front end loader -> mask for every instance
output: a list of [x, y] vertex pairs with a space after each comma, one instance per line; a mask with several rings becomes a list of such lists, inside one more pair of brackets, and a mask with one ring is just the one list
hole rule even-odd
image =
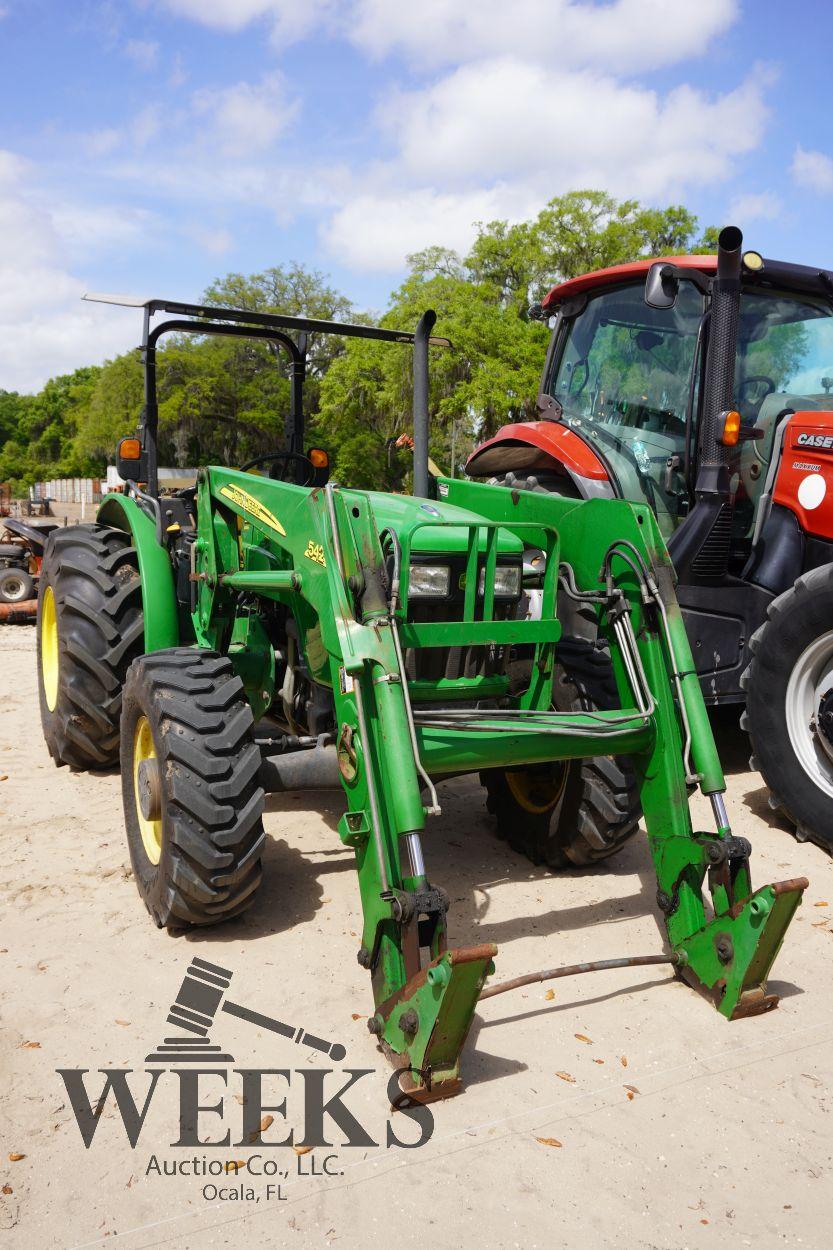
[[[145, 307], [146, 404], [137, 438], [121, 441], [118, 464], [129, 490], [105, 498], [95, 525], [58, 530], [50, 542], [41, 578], [38, 638], [41, 709], [46, 740], [56, 763], [78, 768], [106, 767], [120, 757], [127, 834], [137, 887], [158, 927], [204, 926], [238, 915], [253, 902], [261, 876], [264, 792], [338, 786], [345, 797], [338, 837], [353, 850], [364, 917], [357, 961], [371, 982], [370, 1032], [399, 1069], [401, 1087], [419, 1100], [448, 1096], [460, 1089], [460, 1057], [479, 999], [533, 980], [632, 962], [669, 962], [729, 1019], [765, 1011], [778, 1001], [766, 988], [767, 976], [807, 882], [802, 878], [752, 889], [747, 840], [733, 835], [724, 801], [725, 784], [674, 589], [671, 565], [654, 514], [646, 504], [601, 499], [582, 501], [441, 477], [427, 498], [427, 381], [431, 335], [434, 314], [425, 313], [415, 334], [156, 301]], [[441, 817], [437, 781], [471, 773], [508, 786], [518, 824], [558, 823], [567, 787], [584, 794], [579, 768], [589, 761], [623, 761], [641, 803], [668, 941], [665, 954], [541, 972], [487, 986], [499, 955], [495, 945], [453, 946], [448, 895], [429, 873], [421, 842], [426, 820]], [[171, 331], [266, 338], [288, 351], [295, 382], [286, 448], [244, 468], [201, 467], [195, 489], [164, 495], [158, 489], [155, 354], [159, 335]], [[329, 482], [323, 450], [303, 448], [300, 395], [307, 333], [371, 336], [414, 347], [415, 496], [358, 491]], [[563, 698], [564, 661], [581, 636], [609, 656], [609, 698]], [[523, 590], [524, 557], [532, 549], [546, 558], [535, 612]], [[697, 786], [711, 800], [712, 828], [693, 829], [688, 797]], [[176, 316], [151, 330], [151, 317], [162, 309]], [[576, 850], [568, 828], [560, 845]]]

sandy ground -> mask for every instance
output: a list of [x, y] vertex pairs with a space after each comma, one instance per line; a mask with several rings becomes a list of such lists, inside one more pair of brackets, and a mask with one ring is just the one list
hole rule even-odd
[[[36, 705], [33, 627], [0, 629], [0, 745], [2, 1084], [2, 1242], [11, 1247], [144, 1247], [437, 1245], [539, 1247], [829, 1247], [833, 1212], [833, 1052], [833, 863], [814, 846], [798, 844], [770, 818], [759, 777], [745, 770], [745, 742], [727, 723], [720, 731], [735, 830], [753, 839], [755, 883], [806, 874], [812, 885], [774, 970], [781, 1008], [767, 1016], [729, 1024], [661, 967], [614, 972], [541, 986], [482, 1004], [466, 1054], [466, 1094], [434, 1107], [434, 1136], [418, 1150], [385, 1148], [387, 1070], [365, 1027], [370, 988], [355, 959], [359, 914], [351, 857], [333, 831], [340, 810], [333, 796], [270, 799], [265, 887], [247, 917], [215, 931], [176, 938], [152, 928], [130, 877], [117, 775], [77, 775], [52, 767], [41, 738]], [[147, 1086], [143, 1059], [172, 1030], [164, 1018], [194, 954], [230, 969], [234, 1000], [347, 1046], [347, 1067], [370, 1069], [346, 1099], [377, 1145], [297, 1155], [288, 1148], [171, 1149], [177, 1134], [177, 1083], [168, 1072], [155, 1090], [137, 1148], [131, 1149], [110, 1096], [89, 1151], [85, 1149], [57, 1068], [87, 1068], [94, 1103], [104, 1067], [133, 1069], [140, 1104]], [[547, 877], [493, 838], [477, 784], [455, 781], [442, 786], [444, 812], [425, 839], [429, 870], [451, 893], [454, 942], [496, 941], [502, 976], [576, 960], [661, 950], [653, 875], [642, 835], [604, 870]], [[244, 1067], [294, 1069], [286, 1117], [301, 1137], [304, 1107], [298, 1072], [322, 1063], [316, 1053], [221, 1012], [212, 1035]], [[246, 1178], [251, 1200], [219, 1199], [203, 1186], [239, 1184], [228, 1178], [155, 1175], [147, 1166], [156, 1159], [244, 1159], [257, 1154], [278, 1162], [281, 1195], [267, 1197], [265, 1178]], [[239, 1078], [230, 1078], [223, 1107], [235, 1141], [240, 1138]], [[218, 1115], [202, 1115], [202, 1140], [222, 1140]], [[201, 1101], [214, 1104], [224, 1092], [210, 1077]], [[332, 1176], [298, 1175], [321, 1167], [329, 1155]], [[277, 1141], [280, 1117], [264, 1136]], [[396, 1131], [414, 1141], [410, 1121]]]

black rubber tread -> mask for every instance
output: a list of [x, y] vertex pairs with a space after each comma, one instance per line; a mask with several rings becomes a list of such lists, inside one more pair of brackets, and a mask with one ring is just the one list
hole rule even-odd
[[[568, 762], [562, 798], [549, 813], [533, 814], [525, 810], [511, 793], [503, 770], [493, 770], [480, 774], [487, 791], [487, 808], [497, 818], [498, 834], [535, 864], [543, 863], [552, 869], [593, 864], [614, 855], [637, 830], [640, 814], [639, 794], [635, 779], [626, 757], [597, 756]], [[593, 644], [575, 640], [563, 640], [559, 647], [559, 659], [554, 686], [554, 705], [558, 711], [583, 711], [619, 707], [614, 677], [607, 651]]]
[[[16, 567], [0, 568], [0, 602], [7, 603], [17, 603], [29, 600], [35, 595], [35, 582], [27, 570]], [[6, 582], [13, 582], [18, 588], [18, 592], [11, 598], [6, 589]]]
[[749, 766], [760, 772], [770, 791], [770, 807], [780, 811], [794, 824], [798, 840], [811, 840], [833, 854], [833, 801], [804, 770], [794, 750], [786, 722], [786, 693], [791, 673], [801, 654], [817, 637], [833, 629], [833, 565], [825, 565], [802, 575], [791, 588], [776, 598], [768, 607], [767, 619], [751, 638], [749, 645], [751, 660], [740, 681], [746, 695], [746, 707], [740, 725], [748, 732], [753, 752]]
[[[143, 655], [131, 665], [124, 688], [121, 729], [122, 790], [129, 847], [136, 885], [157, 926], [211, 925], [238, 916], [251, 904], [262, 877], [264, 791], [257, 781], [262, 755], [253, 738], [253, 716], [241, 683], [228, 659], [209, 651], [183, 647]], [[136, 811], [133, 778], [133, 753], [136, 721], [143, 714], [149, 722], [162, 778], [162, 851], [158, 865], [153, 865], [145, 852]]]
[[[551, 470], [542, 469], [537, 471], [520, 469], [516, 474], [511, 471], [489, 478], [489, 484], [505, 486], [517, 490], [528, 490], [536, 493], [557, 494], [566, 498], [582, 499], [583, 497], [572, 478], [566, 472], [562, 473]], [[512, 476], [512, 482], [507, 481], [508, 476]]]
[[[128, 535], [117, 529], [91, 524], [55, 529], [47, 541], [39, 582], [37, 636], [39, 696], [43, 732], [51, 755], [57, 764], [80, 770], [113, 767], [119, 759], [119, 726], [123, 683], [131, 662], [144, 650], [144, 634], [141, 585], [137, 556]], [[44, 695], [40, 656], [42, 599], [47, 586], [53, 587], [59, 639], [60, 669], [58, 698], [54, 712], [48, 709]]]

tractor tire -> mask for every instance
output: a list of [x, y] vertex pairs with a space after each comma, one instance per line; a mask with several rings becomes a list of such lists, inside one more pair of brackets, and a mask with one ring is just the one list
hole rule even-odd
[[265, 793], [257, 781], [262, 755], [253, 738], [253, 714], [229, 659], [197, 648], [177, 648], [144, 655], [131, 665], [124, 688], [121, 722], [121, 758], [122, 790], [129, 851], [137, 888], [158, 928], [212, 925], [239, 915], [251, 904], [262, 877], [261, 859], [265, 837], [262, 820]]
[[749, 734], [752, 748], [751, 767], [759, 771], [770, 790], [770, 807], [782, 810], [795, 827], [798, 840], [811, 840], [833, 854], [833, 564], [804, 573], [791, 588], [769, 604], [766, 621], [750, 639], [751, 660], [740, 682], [746, 692], [746, 708], [740, 724]]
[[80, 525], [54, 530], [47, 543], [39, 581], [37, 636], [39, 694], [42, 727], [49, 751], [56, 764], [82, 770], [112, 767], [119, 759], [119, 725], [123, 683], [132, 660], [144, 650], [142, 594], [136, 553], [124, 531], [97, 525]]
[[[596, 863], [615, 854], [636, 831], [640, 815], [639, 794], [627, 758], [602, 756], [513, 770], [491, 770], [480, 775], [487, 792], [487, 808], [496, 818], [498, 836], [535, 864], [544, 864], [553, 870]], [[567, 639], [560, 644], [554, 691], [554, 707], [560, 711], [585, 711], [619, 706], [608, 653], [590, 643]]]
[[35, 584], [33, 579], [27, 571], [19, 568], [11, 567], [0, 570], [0, 603], [20, 603], [33, 598], [35, 594]]
[[496, 475], [489, 479], [489, 484], [503, 486], [510, 489], [531, 491], [537, 493], [555, 494], [565, 498], [581, 500], [583, 497], [570, 476], [564, 472], [544, 469], [532, 472], [521, 469], [516, 473], [511, 471]]

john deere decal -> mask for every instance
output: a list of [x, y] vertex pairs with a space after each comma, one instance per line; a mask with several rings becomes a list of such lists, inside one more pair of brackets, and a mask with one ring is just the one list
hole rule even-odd
[[219, 493], [249, 514], [258, 521], [285, 536], [287, 532], [278, 520], [262, 503], [242, 489], [233, 485], [225, 485], [220, 488]]

